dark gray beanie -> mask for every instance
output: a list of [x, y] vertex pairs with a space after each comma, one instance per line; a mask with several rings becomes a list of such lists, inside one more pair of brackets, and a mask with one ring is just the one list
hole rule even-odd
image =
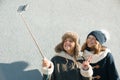
[[98, 30], [93, 30], [95, 31], [90, 32], [87, 37], [88, 39], [89, 35], [93, 35], [100, 44], [102, 44], [106, 42], [108, 38], [107, 37], [106, 33], [103, 32]]

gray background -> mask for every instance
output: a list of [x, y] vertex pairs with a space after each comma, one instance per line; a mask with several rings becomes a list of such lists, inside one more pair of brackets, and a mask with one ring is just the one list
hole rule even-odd
[[74, 31], [78, 33], [80, 37], [81, 42], [81, 46], [83, 44], [88, 33], [93, 30], [100, 29], [105, 29], [109, 31], [111, 35], [111, 38], [105, 45], [109, 47], [115, 60], [116, 66], [118, 70], [118, 71], [120, 75], [120, 68], [117, 67], [120, 66], [119, 58], [120, 58], [120, 27], [120, 0], [0, 0], [0, 80], [42, 80], [41, 64], [42, 58], [39, 53], [37, 48], [36, 47], [23, 22], [20, 15], [18, 14], [17, 10], [20, 5], [28, 4], [30, 5], [28, 9], [28, 10], [23, 13], [27, 21], [31, 27], [32, 33], [35, 35], [36, 39], [44, 54], [49, 60], [54, 55], [55, 55], [54, 49], [55, 45], [59, 43], [64, 32], [69, 31]]

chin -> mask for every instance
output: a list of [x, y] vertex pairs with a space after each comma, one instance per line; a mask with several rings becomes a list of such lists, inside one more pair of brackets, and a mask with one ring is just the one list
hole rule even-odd
[[92, 45], [88, 45], [89, 48], [94, 47]]

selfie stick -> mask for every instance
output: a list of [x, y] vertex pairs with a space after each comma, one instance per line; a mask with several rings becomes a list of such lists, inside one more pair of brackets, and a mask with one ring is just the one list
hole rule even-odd
[[24, 11], [26, 11], [29, 6], [28, 4], [24, 5], [23, 5], [19, 7], [17, 11], [20, 15], [27, 29], [33, 40], [38, 50], [42, 57], [43, 58], [45, 58], [42, 52], [40, 47], [39, 47], [38, 43], [35, 38], [33, 34], [30, 29], [30, 26], [27, 22], [25, 18], [22, 13]]

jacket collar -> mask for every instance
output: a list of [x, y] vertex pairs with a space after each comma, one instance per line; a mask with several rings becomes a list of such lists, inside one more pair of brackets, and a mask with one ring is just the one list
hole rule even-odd
[[56, 54], [56, 56], [59, 56], [65, 58], [72, 60], [74, 60], [74, 58], [65, 52], [63, 51], [61, 52]]
[[[65, 53], [67, 52], [62, 51], [62, 52], [56, 54], [55, 56], [59, 56], [70, 60], [75, 61], [74, 57], [69, 55], [70, 54]], [[83, 60], [83, 58], [79, 53], [79, 57], [78, 55], [77, 60]]]
[[110, 52], [109, 48], [108, 50], [107, 48], [106, 50], [101, 52], [98, 54], [94, 54], [94, 52], [92, 51], [85, 50], [83, 53], [84, 58], [86, 59], [90, 56], [92, 56], [92, 59], [90, 63], [97, 63], [98, 62], [107, 56], [108, 52]]

